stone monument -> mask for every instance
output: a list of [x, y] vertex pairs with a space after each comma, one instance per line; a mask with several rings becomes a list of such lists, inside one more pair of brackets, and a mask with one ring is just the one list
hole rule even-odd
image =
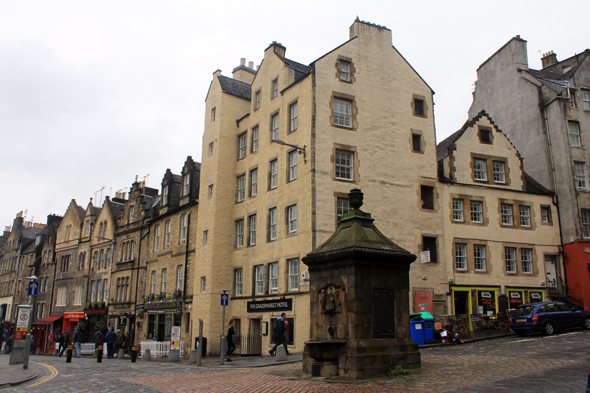
[[397, 365], [407, 368], [420, 367], [421, 361], [417, 344], [411, 339], [409, 317], [409, 269], [416, 256], [400, 247], [384, 236], [375, 226], [371, 215], [360, 210], [363, 198], [362, 190], [354, 189], [349, 193], [349, 204], [354, 209], [344, 215], [335, 233], [323, 244], [302, 259], [309, 269], [311, 287], [310, 292], [310, 341], [305, 342], [303, 369], [315, 376], [340, 376], [354, 378], [361, 378], [386, 372]]

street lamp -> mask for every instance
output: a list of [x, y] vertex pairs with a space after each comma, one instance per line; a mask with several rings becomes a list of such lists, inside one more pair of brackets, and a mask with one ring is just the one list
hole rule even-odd
[[288, 146], [297, 149], [298, 154], [303, 154], [304, 158], [304, 163], [306, 163], [306, 145], [302, 146], [304, 147], [298, 147], [300, 146], [290, 144], [283, 141], [279, 139], [272, 139], [271, 142], [274, 142], [279, 144], [282, 145]]
[[221, 304], [223, 308], [222, 319], [222, 326], [221, 345], [220, 364], [224, 366], [225, 346], [225, 311], [226, 303], [228, 304], [229, 295], [226, 295], [226, 292], [231, 292], [231, 290], [229, 289], [222, 289], [223, 293], [221, 297]]

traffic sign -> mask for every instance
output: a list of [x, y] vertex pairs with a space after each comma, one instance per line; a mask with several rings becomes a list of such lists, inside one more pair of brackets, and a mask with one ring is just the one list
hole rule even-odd
[[30, 307], [26, 306], [27, 307], [19, 306], [18, 311], [16, 323], [16, 329], [17, 331], [26, 332], [28, 331], [29, 323], [29, 319], [31, 310]]
[[29, 283], [28, 292], [28, 296], [36, 296], [38, 295], [38, 291], [39, 285], [36, 281], [33, 281]]
[[181, 326], [174, 326], [172, 327], [171, 336], [171, 345], [170, 349], [175, 350], [180, 350]]
[[229, 296], [228, 294], [221, 294], [221, 306], [228, 306]]

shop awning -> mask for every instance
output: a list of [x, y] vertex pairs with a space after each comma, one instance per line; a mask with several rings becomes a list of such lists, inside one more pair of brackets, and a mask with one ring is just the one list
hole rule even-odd
[[38, 322], [38, 324], [50, 324], [59, 319], [62, 318], [62, 315], [57, 315], [59, 316], [50, 316]]

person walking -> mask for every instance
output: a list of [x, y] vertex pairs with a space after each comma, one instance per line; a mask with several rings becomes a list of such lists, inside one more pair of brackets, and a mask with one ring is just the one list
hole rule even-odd
[[124, 337], [121, 331], [122, 330], [117, 330], [116, 335], [116, 339], [114, 343], [114, 357], [117, 358], [118, 356], [119, 351], [123, 345], [124, 341]]
[[33, 354], [35, 347], [35, 342], [34, 337], [32, 334], [30, 337], [30, 350], [29, 354]]
[[84, 341], [84, 336], [79, 327], [76, 327], [76, 329], [73, 336], [74, 346], [75, 344], [77, 358], [81, 358], [81, 345]]
[[112, 359], [113, 357], [114, 344], [117, 338], [117, 336], [114, 331], [113, 327], [109, 327], [109, 330], [105, 336], [105, 340], [107, 344], [107, 354], [109, 355], [106, 357]]
[[[99, 328], [98, 327], [94, 335], [94, 340], [95, 348], [98, 352], [99, 348], [99, 346], [101, 346], [104, 344], [105, 340], [104, 334], [103, 334], [101, 329]], [[103, 350], [104, 352], [104, 347]]]
[[64, 333], [60, 342], [60, 350], [59, 357], [61, 357], [66, 350], [68, 346], [72, 343], [72, 336], [68, 329], [66, 328]]
[[285, 324], [286, 313], [282, 313], [280, 317], [277, 320], [273, 329], [272, 336], [275, 341], [275, 345], [269, 352], [270, 356], [274, 356], [276, 349], [279, 345], [283, 344], [286, 354], [289, 355], [286, 339], [286, 322]]
[[8, 338], [5, 345], [5, 352], [6, 354], [10, 354], [12, 349], [13, 342], [13, 338], [14, 336], [12, 333]]
[[228, 348], [226, 354], [227, 358], [226, 360], [227, 362], [231, 362], [231, 355], [234, 351], [236, 348], [235, 341], [234, 343], [233, 336], [235, 335], [234, 324], [235, 326], [235, 321], [234, 319], [230, 319], [229, 324], [227, 336], [226, 336]]
[[128, 352], [128, 342], [127, 344], [128, 338], [124, 331], [122, 331], [122, 348], [124, 351], [125, 356], [127, 356]]

